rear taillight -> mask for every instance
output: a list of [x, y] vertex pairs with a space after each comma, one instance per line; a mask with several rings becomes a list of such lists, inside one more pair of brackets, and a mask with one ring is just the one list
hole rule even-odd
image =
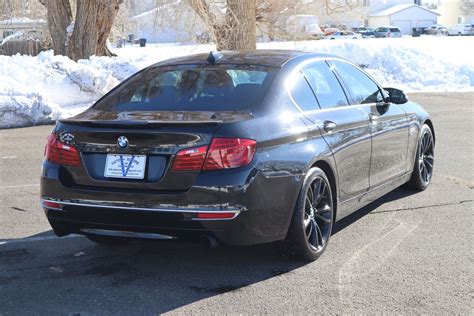
[[191, 148], [182, 150], [177, 153], [172, 169], [174, 171], [200, 171], [202, 167], [205, 160], [206, 155], [208, 146], [200, 146], [202, 147]]
[[255, 153], [256, 145], [256, 141], [251, 139], [229, 138], [214, 138], [211, 142], [210, 146], [204, 146], [193, 148], [185, 149], [178, 152], [174, 161], [172, 169], [174, 171], [191, 171], [210, 170], [215, 170], [241, 167], [249, 164], [252, 160]]
[[214, 138], [211, 143], [205, 163], [204, 162], [203, 170], [211, 170], [233, 168], [244, 166], [249, 164], [252, 160], [255, 153], [256, 145], [256, 141], [250, 139], [228, 138]]
[[389, 33], [391, 32], [387, 33], [387, 37], [391, 37], [391, 33]]
[[57, 139], [55, 133], [49, 135], [45, 150], [45, 159], [51, 162], [63, 165], [76, 166], [80, 166], [81, 163], [78, 151], [74, 147], [67, 144], [63, 143]]

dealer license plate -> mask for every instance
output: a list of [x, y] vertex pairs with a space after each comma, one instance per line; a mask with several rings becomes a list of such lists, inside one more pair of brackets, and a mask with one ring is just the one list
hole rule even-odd
[[146, 160], [146, 155], [136, 155], [114, 154], [108, 154], [106, 160], [104, 175], [106, 177], [116, 178], [139, 179], [144, 179]]

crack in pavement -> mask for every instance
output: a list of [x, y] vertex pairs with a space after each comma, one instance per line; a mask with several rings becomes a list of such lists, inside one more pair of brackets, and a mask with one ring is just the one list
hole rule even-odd
[[460, 205], [466, 203], [474, 202], [474, 200], [462, 200], [462, 201], [446, 203], [435, 204], [423, 206], [414, 207], [406, 208], [392, 209], [376, 211], [369, 213], [369, 215], [371, 215], [383, 213], [388, 213], [397, 212], [410, 211], [428, 208], [433, 207], [440, 207], [447, 206]]
[[11, 207], [11, 209], [18, 211], [27, 212], [27, 210], [22, 208], [16, 207]]

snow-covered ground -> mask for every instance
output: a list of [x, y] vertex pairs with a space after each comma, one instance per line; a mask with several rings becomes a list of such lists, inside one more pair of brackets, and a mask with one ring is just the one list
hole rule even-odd
[[[210, 51], [216, 48], [212, 45], [162, 45], [149, 45], [144, 48], [136, 47], [126, 47], [114, 50], [118, 57], [93, 57], [87, 60], [81, 60], [77, 63], [63, 56], [54, 56], [50, 50], [35, 57], [17, 55], [12, 57], [0, 56], [0, 128], [27, 126], [46, 123], [81, 112], [121, 81], [140, 69], [164, 59], [190, 54]], [[474, 91], [474, 37], [423, 37], [419, 38], [384, 39], [372, 39], [259, 43], [258, 49], [296, 49], [305, 51], [330, 53], [344, 57], [364, 67], [382, 84], [403, 89], [407, 92], [460, 91]]]

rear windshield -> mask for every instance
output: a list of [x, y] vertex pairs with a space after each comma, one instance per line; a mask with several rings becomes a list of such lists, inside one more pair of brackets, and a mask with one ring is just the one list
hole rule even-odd
[[384, 27], [380, 27], [375, 30], [377, 32], [387, 32], [388, 30], [389, 29]]
[[217, 65], [187, 65], [168, 67], [156, 67], [148, 68], [124, 82], [94, 105], [95, 109], [107, 111], [226, 111], [251, 109], [261, 102], [276, 72], [275, 68], [264, 66], [238, 65], [221, 64]]

